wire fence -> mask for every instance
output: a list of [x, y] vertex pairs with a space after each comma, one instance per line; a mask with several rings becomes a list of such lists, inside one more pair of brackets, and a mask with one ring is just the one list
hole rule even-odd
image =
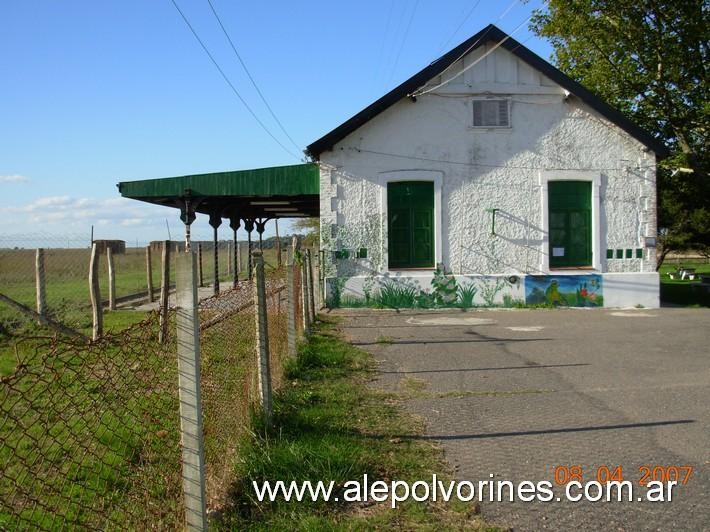
[[[88, 282], [91, 257], [91, 244], [84, 235], [64, 235], [60, 236], [32, 235], [0, 236], [0, 294], [32, 311], [36, 312], [77, 331], [88, 330], [92, 325], [92, 307]], [[103, 245], [99, 246], [98, 276], [100, 297], [103, 309], [112, 308], [111, 298], [117, 309], [135, 308], [157, 300], [161, 287], [163, 267], [161, 261], [163, 241], [156, 241], [141, 247], [126, 247], [123, 241], [96, 240]], [[248, 242], [241, 241], [219, 240], [216, 247], [213, 242], [194, 242], [194, 249], [200, 249], [200, 285], [204, 287], [214, 286], [216, 278], [224, 287], [233, 285], [236, 280], [248, 279]], [[31, 329], [35, 320], [31, 314], [3, 305], [0, 309], [0, 329]], [[274, 241], [268, 240], [263, 243], [267, 270], [274, 270], [286, 262], [278, 257], [286, 248], [277, 249]], [[175, 253], [184, 249], [184, 242], [167, 241], [173, 254], [168, 267], [170, 291], [174, 289], [175, 269]], [[107, 246], [112, 248], [111, 261], [108, 257]]]
[[[175, 314], [172, 304], [168, 317], [168, 335], [159, 342], [159, 312], [150, 312], [143, 321], [116, 332], [105, 332], [97, 342], [59, 334], [54, 330], [32, 325], [33, 329], [6, 329], [0, 332], [0, 529], [178, 529], [186, 522], [182, 488], [181, 437]], [[232, 482], [240, 438], [248, 431], [257, 398], [257, 367], [254, 284], [241, 282], [213, 296], [201, 299], [198, 305], [205, 470], [207, 509], [216, 511], [224, 505]], [[304, 333], [302, 267], [298, 264], [288, 268], [266, 270], [266, 310], [272, 385], [277, 390], [283, 383], [283, 365], [289, 354], [289, 335]], [[289, 328], [289, 314], [297, 328]]]

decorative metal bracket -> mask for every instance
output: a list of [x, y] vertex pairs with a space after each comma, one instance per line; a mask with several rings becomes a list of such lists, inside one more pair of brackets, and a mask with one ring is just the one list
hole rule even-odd
[[191, 225], [196, 219], [196, 210], [202, 201], [202, 198], [191, 198], [191, 192], [188, 188], [185, 192], [185, 197], [178, 201], [178, 205], [180, 209], [180, 219], [185, 226], [185, 251], [189, 252], [191, 248], [191, 233], [190, 229]]

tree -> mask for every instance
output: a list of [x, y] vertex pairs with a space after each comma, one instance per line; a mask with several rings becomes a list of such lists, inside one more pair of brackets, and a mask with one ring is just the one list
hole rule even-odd
[[708, 49], [710, 41], [710, 2], [706, 0], [546, 0], [547, 11], [536, 10], [531, 23], [533, 31], [550, 40], [553, 47], [553, 59], [561, 70], [614, 106], [665, 143], [672, 155], [659, 163], [658, 180], [659, 206], [659, 266], [668, 251], [696, 248], [707, 251], [710, 247], [710, 189], [707, 128], [710, 121], [710, 102], [708, 98]]
[[315, 246], [319, 246], [320, 240], [320, 218], [298, 218], [292, 223], [294, 230], [302, 230], [306, 232], [304, 242], [307, 247]]

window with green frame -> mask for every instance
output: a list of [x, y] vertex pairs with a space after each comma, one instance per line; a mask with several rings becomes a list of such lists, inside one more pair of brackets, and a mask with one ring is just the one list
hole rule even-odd
[[425, 181], [388, 182], [387, 195], [388, 227], [388, 268], [421, 268], [434, 267], [434, 183]]
[[586, 267], [592, 265], [592, 229], [591, 182], [585, 181], [549, 181], [548, 186], [549, 234], [549, 263], [551, 268], [560, 267]]

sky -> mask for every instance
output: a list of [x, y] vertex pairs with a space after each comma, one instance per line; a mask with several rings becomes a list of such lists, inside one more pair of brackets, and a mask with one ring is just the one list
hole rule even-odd
[[[166, 219], [173, 240], [185, 234], [177, 210], [120, 198], [117, 182], [300, 163], [302, 149], [491, 22], [547, 60], [552, 47], [529, 31], [526, 21], [534, 9], [541, 9], [542, 0], [450, 0], [268, 1], [254, 2], [210, 0], [256, 84], [293, 143], [274, 120], [245, 73], [206, 0], [174, 0], [241, 97], [283, 147], [264, 131], [231, 89], [188, 28], [172, 0], [8, 0], [0, 5], [0, 120], [0, 246], [11, 241], [32, 247], [88, 237], [93, 224], [96, 238], [119, 238], [133, 245], [167, 237]], [[206, 216], [199, 216], [193, 227], [194, 238], [212, 238]], [[281, 221], [280, 233], [290, 232], [289, 222]], [[224, 223], [219, 237], [232, 237]], [[265, 234], [274, 234], [272, 223]]]

